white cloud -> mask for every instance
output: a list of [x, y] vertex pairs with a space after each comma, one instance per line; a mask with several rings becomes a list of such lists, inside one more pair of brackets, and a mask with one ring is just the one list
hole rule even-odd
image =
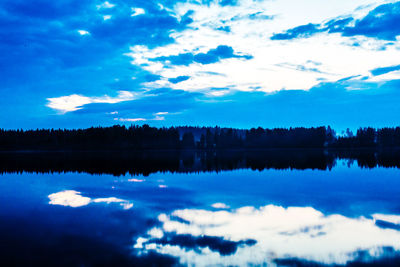
[[72, 95], [53, 98], [46, 98], [50, 102], [46, 106], [53, 109], [57, 110], [63, 113], [74, 111], [81, 109], [85, 105], [95, 103], [108, 103], [112, 104], [137, 99], [139, 94], [127, 91], [119, 91], [117, 97], [111, 97], [107, 95], [102, 96], [98, 97], [90, 97], [74, 94]]
[[396, 71], [394, 71], [380, 75], [376, 76], [371, 75], [368, 77], [368, 81], [375, 82], [383, 82], [392, 80], [396, 80], [400, 79], [400, 70]]
[[215, 203], [211, 205], [213, 208], [220, 209], [227, 209], [231, 208], [227, 205], [223, 203]]
[[147, 119], [143, 118], [114, 118], [115, 121], [126, 122], [136, 122], [143, 121], [147, 121]]
[[131, 8], [132, 13], [131, 15], [132, 17], [145, 14], [146, 13], [144, 9], [142, 8]]
[[110, 15], [104, 15], [103, 18], [104, 20], [108, 20], [112, 18], [112, 16]]
[[58, 110], [64, 113], [71, 111], [75, 111], [80, 109], [83, 105], [91, 103], [91, 99], [88, 97], [83, 96], [74, 94], [74, 95], [60, 97], [54, 98], [48, 98], [49, 103], [46, 105], [50, 108]]
[[77, 32], [81, 35], [90, 35], [90, 33], [88, 31], [84, 30], [78, 30]]
[[[365, 251], [373, 258], [378, 258], [384, 254], [383, 247], [391, 247], [398, 251], [400, 250], [400, 232], [396, 230], [379, 228], [375, 223], [375, 219], [388, 220], [395, 223], [399, 223], [399, 216], [375, 214], [373, 219], [368, 219], [364, 217], [354, 218], [349, 218], [338, 214], [326, 215], [310, 207], [293, 207], [285, 208], [273, 205], [269, 205], [257, 209], [253, 207], [245, 207], [230, 211], [222, 210], [217, 211], [185, 209], [175, 211], [171, 215], [161, 214], [158, 218], [162, 225], [150, 230], [145, 237], [139, 237], [134, 247], [141, 248], [145, 251], [150, 248], [155, 249], [158, 253], [168, 254], [180, 258], [180, 262], [185, 265], [198, 266], [236, 265], [241, 266], [271, 264], [275, 258], [296, 258], [328, 264], [343, 264], [357, 258], [357, 252], [361, 250]], [[207, 248], [199, 248], [199, 252], [191, 251], [169, 244], [155, 244], [151, 242], [147, 243], [151, 238], [158, 238], [168, 233], [187, 234], [197, 237], [205, 235], [224, 238], [226, 240], [236, 241], [252, 239], [258, 242], [253, 246], [240, 246], [234, 255], [221, 256]]]
[[166, 117], [161, 115], [167, 115], [170, 113], [166, 112], [159, 112], [152, 114], [155, 116], [152, 118], [114, 118], [115, 121], [127, 122], [131, 122], [148, 121], [164, 121]]
[[96, 6], [98, 10], [99, 9], [109, 9], [115, 7], [115, 4], [113, 4], [107, 1], [106, 1], [101, 4]]
[[[322, 0], [312, 0], [300, 1], [284, 0], [272, 1], [240, 0], [238, 5], [222, 7], [214, 2], [209, 5], [200, 5], [189, 3], [178, 3], [172, 11], [180, 18], [190, 10], [194, 10], [192, 27], [184, 31], [170, 33], [176, 43], [151, 49], [144, 46], [133, 46], [127, 55], [132, 57], [132, 64], [139, 65], [146, 70], [163, 77], [161, 80], [145, 84], [149, 88], [169, 87], [189, 91], [207, 92], [212, 87], [249, 91], [256, 89], [269, 92], [285, 89], [309, 89], [322, 81], [333, 81], [355, 75], [368, 75], [371, 69], [398, 64], [396, 60], [400, 55], [400, 43], [381, 49], [387, 42], [365, 37], [343, 37], [339, 34], [318, 34], [310, 38], [287, 41], [273, 41], [269, 39], [272, 35], [294, 27], [310, 23], [323, 23], [339, 16], [350, 14], [355, 17], [362, 17], [378, 5], [389, 1], [362, 0], [348, 1], [335, 1], [328, 5]], [[166, 62], [155, 62], [150, 59], [162, 56], [169, 56], [184, 53], [195, 53], [206, 52], [217, 47], [219, 45], [227, 45], [232, 47], [236, 53], [253, 55], [252, 59], [248, 60], [237, 58], [224, 59], [217, 63], [204, 65], [197, 63], [186, 66], [178, 66], [170, 65]], [[320, 62], [320, 66], [316, 66], [317, 72], [289, 66], [306, 66], [311, 61]], [[167, 79], [180, 76], [190, 76], [190, 79], [174, 84]], [[226, 95], [230, 90], [208, 93], [213, 96]], [[253, 19], [252, 14], [259, 16], [274, 16], [274, 19]], [[232, 31], [226, 32], [216, 29], [222, 26], [228, 26]], [[358, 43], [358, 47], [352, 45]]]
[[123, 208], [123, 209], [127, 210], [132, 208], [133, 207], [133, 203], [131, 203], [128, 201], [121, 199], [119, 199], [114, 197], [111, 197], [107, 198], [101, 198], [93, 199], [93, 201], [91, 202], [98, 203], [104, 203], [108, 204], [113, 203], [120, 203], [120, 204]]
[[165, 117], [163, 116], [156, 116], [151, 120], [158, 121], [164, 121], [165, 119]]
[[118, 203], [125, 209], [129, 209], [133, 207], [133, 203], [126, 200], [120, 199], [114, 197], [104, 198], [98, 198], [92, 199], [88, 197], [83, 197], [80, 192], [72, 190], [66, 190], [51, 194], [48, 196], [50, 200], [48, 204], [55, 205], [59, 205], [71, 207], [75, 208], [89, 205], [91, 203], [104, 203], [108, 204], [113, 203]]

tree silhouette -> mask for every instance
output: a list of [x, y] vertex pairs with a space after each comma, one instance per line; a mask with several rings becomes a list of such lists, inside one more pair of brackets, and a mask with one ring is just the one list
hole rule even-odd
[[355, 136], [348, 130], [345, 136], [337, 136], [334, 130], [330, 127], [305, 128], [301, 127], [288, 129], [284, 128], [266, 129], [260, 127], [247, 130], [215, 127], [179, 127], [157, 128], [146, 125], [140, 126], [133, 125], [128, 127], [117, 125], [110, 127], [93, 127], [86, 129], [76, 129], [70, 130], [64, 129], [10, 130], [0, 130], [0, 150], [5, 151], [28, 150], [36, 151], [69, 150], [73, 151], [116, 150], [175, 150], [188, 149], [211, 150], [242, 149], [310, 148], [384, 148], [400, 146], [400, 128], [391, 128], [375, 129], [370, 127], [358, 129]]

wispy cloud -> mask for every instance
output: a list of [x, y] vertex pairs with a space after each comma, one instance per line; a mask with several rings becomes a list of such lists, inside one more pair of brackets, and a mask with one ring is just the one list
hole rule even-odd
[[98, 9], [110, 9], [116, 6], [114, 5], [116, 4], [113, 4], [107, 1], [103, 2], [102, 4], [98, 5], [97, 6]]
[[136, 122], [153, 121], [164, 121], [165, 119], [165, 115], [167, 115], [170, 113], [168, 112], [158, 112], [153, 114], [153, 117], [149, 118], [114, 118], [115, 121], [126, 122]]
[[98, 97], [89, 97], [75, 94], [73, 95], [59, 97], [53, 98], [47, 98], [48, 102], [47, 107], [54, 109], [64, 114], [68, 112], [75, 111], [81, 109], [85, 105], [95, 103], [106, 103], [113, 104], [125, 101], [133, 100], [137, 98], [138, 94], [132, 92], [126, 91], [119, 91], [117, 97], [111, 97], [107, 95], [102, 96]]
[[[176, 42], [151, 49], [143, 46], [133, 46], [128, 55], [133, 58], [133, 64], [160, 76], [160, 79], [143, 84], [149, 88], [158, 88], [167, 87], [189, 91], [207, 92], [211, 95], [215, 95], [211, 87], [226, 88], [225, 95], [231, 90], [251, 91], [255, 89], [267, 92], [298, 89], [307, 90], [323, 81], [333, 82], [351, 76], [359, 75], [363, 76], [368, 75], [369, 70], [394, 63], [394, 55], [400, 56], [399, 45], [391, 44], [384, 38], [376, 38], [370, 34], [351, 34], [342, 30], [346, 27], [360, 27], [368, 22], [371, 28], [379, 13], [388, 23], [397, 18], [390, 4], [381, 6], [374, 1], [363, 0], [347, 2], [339, 1], [328, 10], [318, 1], [298, 4], [284, 0], [276, 1], [263, 1], [241, 0], [232, 5], [220, 5], [213, 1], [206, 5], [196, 5], [189, 3], [177, 3], [172, 11], [182, 18], [190, 11], [192, 20], [188, 28], [177, 34], [171, 33]], [[224, 48], [226, 57], [214, 56], [219, 47]], [[308, 66], [305, 62], [321, 62], [318, 66]], [[289, 64], [294, 67], [282, 68], [283, 64]], [[220, 31], [221, 27], [228, 27], [229, 31]], [[289, 25], [294, 25], [288, 30], [284, 29]], [[380, 33], [384, 29], [375, 29]], [[209, 73], [220, 73], [216, 76]], [[388, 24], [388, 30], [393, 31]]]
[[114, 118], [115, 121], [126, 122], [134, 122], [147, 121], [147, 119], [143, 118]]
[[336, 33], [340, 33], [344, 36], [365, 36], [390, 41], [396, 41], [397, 36], [400, 35], [400, 29], [396, 26], [400, 21], [400, 2], [390, 3], [381, 5], [372, 10], [365, 16], [357, 20], [350, 15], [348, 18], [339, 17], [339, 18], [330, 20], [323, 24], [314, 24], [310, 23], [305, 25], [298, 26], [294, 28], [284, 31], [286, 32], [273, 34], [270, 40], [290, 40], [300, 38], [307, 38], [321, 32]]
[[[230, 112], [218, 110], [207, 112], [211, 105], [235, 105], [238, 110], [245, 110], [244, 105], [257, 106], [260, 91], [268, 93], [293, 90], [293, 94], [327, 84], [341, 86], [344, 79], [352, 80], [352, 85], [342, 85], [351, 88], [381, 90], [375, 83], [395, 82], [400, 76], [400, 70], [395, 70], [400, 56], [399, 31], [399, 0], [337, 0], [328, 5], [322, 0], [299, 1], [287, 0], [161, 1], [155, 0], [137, 1], [133, 4], [122, 0], [67, 2], [61, 1], [42, 0], [40, 5], [32, 1], [5, 0], [1, 2], [0, 44], [3, 96], [0, 100], [3, 110], [0, 119], [6, 126], [12, 128], [45, 126], [90, 125], [94, 121], [105, 124], [130, 122], [123, 119], [144, 119], [155, 125], [191, 123], [185, 116], [202, 119], [203, 124], [215, 123], [214, 115], [224, 114], [229, 118]], [[50, 116], [44, 105], [65, 116]], [[185, 112], [177, 116], [155, 114], [160, 110], [172, 113]], [[259, 106], [259, 113], [273, 112], [267, 105]], [[263, 118], [253, 121], [252, 125], [276, 120]], [[287, 99], [282, 98], [277, 110], [291, 100], [292, 94]], [[377, 110], [381, 103], [368, 103]], [[80, 120], [69, 120], [69, 116], [80, 116]], [[244, 91], [248, 92], [240, 99], [235, 97]], [[375, 117], [376, 124], [385, 119]], [[282, 115], [280, 124], [287, 119]], [[202, 117], [203, 113], [208, 113], [207, 119]], [[309, 116], [309, 124], [315, 116]], [[345, 106], [338, 111], [350, 109]], [[119, 111], [118, 115], [109, 112]]]

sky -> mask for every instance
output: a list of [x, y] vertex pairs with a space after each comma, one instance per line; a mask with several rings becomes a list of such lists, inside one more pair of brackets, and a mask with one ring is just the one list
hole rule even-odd
[[323, 0], [113, 0], [106, 1], [90, 0], [74, 1], [70, 0], [3, 0], [0, 4], [0, 128], [10, 129], [63, 128], [84, 128], [94, 126], [145, 124], [158, 127], [183, 125], [249, 128], [259, 126], [268, 128], [329, 125], [338, 130], [370, 126], [381, 127], [400, 125], [400, 1], [340, 0], [327, 2]]

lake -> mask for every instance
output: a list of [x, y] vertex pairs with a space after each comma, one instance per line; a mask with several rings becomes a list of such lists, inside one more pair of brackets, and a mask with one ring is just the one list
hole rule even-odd
[[347, 265], [351, 266], [400, 265], [400, 174], [398, 154], [369, 152], [357, 153], [334, 153], [323, 151], [293, 151], [189, 153], [156, 152], [140, 154], [104, 153], [4, 153], [0, 155], [0, 226], [2, 266], [260, 266], [316, 266]]

